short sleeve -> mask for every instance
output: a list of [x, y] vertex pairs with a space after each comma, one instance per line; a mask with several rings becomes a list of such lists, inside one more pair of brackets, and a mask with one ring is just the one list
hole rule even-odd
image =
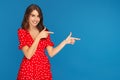
[[54, 44], [51, 40], [50, 35], [48, 35], [47, 40], [46, 38], [47, 44], [46, 46], [54, 46]]
[[18, 29], [18, 37], [19, 43], [18, 48], [21, 49], [22, 49], [23, 46], [27, 45], [26, 38], [26, 31], [22, 29]]

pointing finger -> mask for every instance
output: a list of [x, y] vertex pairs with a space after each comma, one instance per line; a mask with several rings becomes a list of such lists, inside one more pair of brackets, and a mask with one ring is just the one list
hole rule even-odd
[[46, 33], [50, 34], [54, 34], [54, 32], [49, 31]]
[[70, 37], [73, 39], [78, 40], [82, 40], [80, 38]]

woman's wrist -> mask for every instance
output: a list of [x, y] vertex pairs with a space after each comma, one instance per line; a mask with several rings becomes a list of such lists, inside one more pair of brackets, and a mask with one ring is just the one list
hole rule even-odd
[[66, 46], [67, 43], [67, 40], [63, 40], [63, 42]]

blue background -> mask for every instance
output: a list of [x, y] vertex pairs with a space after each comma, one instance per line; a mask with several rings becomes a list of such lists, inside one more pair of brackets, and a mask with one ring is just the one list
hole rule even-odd
[[28, 5], [32, 3], [38, 4], [42, 9], [44, 18], [44, 23], [47, 28], [55, 33], [54, 35], [51, 35], [52, 40], [55, 44], [55, 46], [56, 46], [69, 35], [69, 32], [72, 32], [74, 37], [79, 37], [82, 39], [79, 41], [75, 41], [77, 42], [73, 45], [66, 45], [57, 55], [52, 58], [49, 57], [52, 66], [53, 80], [120, 80], [120, 1], [118, 0], [1, 0], [0, 3], [0, 79], [3, 80], [15, 80], [17, 75], [18, 70], [23, 56], [23, 53], [19, 50], [18, 49], [18, 43], [17, 30], [20, 26], [22, 21], [25, 10]]

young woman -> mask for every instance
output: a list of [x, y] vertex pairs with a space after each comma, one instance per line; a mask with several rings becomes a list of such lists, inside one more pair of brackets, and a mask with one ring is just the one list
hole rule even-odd
[[23, 51], [24, 55], [23, 59], [21, 63], [17, 78], [17, 80], [52, 80], [52, 76], [50, 68], [50, 64], [48, 58], [45, 53], [45, 50], [47, 50], [50, 57], [52, 57], [58, 53], [66, 44], [74, 44], [75, 40], [79, 40], [79, 38], [75, 38], [71, 37], [72, 33], [70, 33], [70, 35], [57, 46], [55, 48], [53, 47], [54, 45], [50, 38], [50, 34], [53, 34], [53, 32], [50, 32], [43, 24], [43, 17], [42, 12], [39, 6], [35, 4], [32, 4], [28, 6], [24, 15], [24, 17], [22, 23], [21, 28], [18, 29], [19, 48], [20, 49]]

